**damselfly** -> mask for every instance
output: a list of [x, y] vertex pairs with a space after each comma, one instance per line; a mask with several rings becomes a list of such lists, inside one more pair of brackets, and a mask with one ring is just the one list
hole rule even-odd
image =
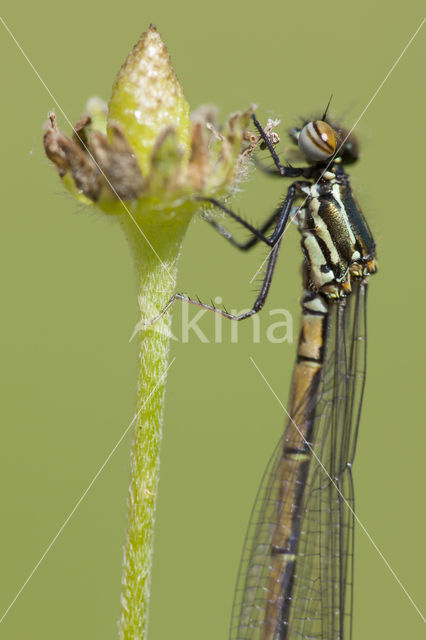
[[[286, 197], [259, 231], [218, 201], [208, 200], [253, 233], [246, 243], [240, 243], [212, 218], [208, 221], [234, 245], [245, 251], [261, 240], [271, 247], [261, 290], [251, 310], [237, 316], [177, 293], [172, 299], [183, 299], [236, 320], [251, 316], [263, 307], [269, 290], [283, 233], [290, 217], [294, 218], [302, 235], [304, 292], [302, 300], [302, 316], [297, 355], [290, 396], [287, 426], [265, 472], [255, 503], [245, 542], [234, 604], [230, 636], [232, 640], [294, 640], [298, 638], [329, 640], [347, 640], [351, 637], [354, 506], [351, 466], [354, 457], [365, 379], [366, 345], [366, 302], [368, 277], [376, 270], [374, 240], [353, 193], [344, 166], [357, 160], [358, 148], [355, 139], [345, 129], [330, 123], [324, 113], [322, 119], [304, 123], [302, 127], [291, 131], [290, 135], [308, 161], [308, 167], [298, 168], [282, 165], [270, 139], [253, 115], [254, 123], [277, 167], [271, 173], [284, 177], [299, 178], [288, 187]], [[275, 224], [272, 235], [264, 235]]]

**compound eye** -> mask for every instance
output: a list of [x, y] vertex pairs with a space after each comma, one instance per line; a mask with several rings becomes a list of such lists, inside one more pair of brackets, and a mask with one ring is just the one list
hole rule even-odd
[[299, 147], [301, 151], [309, 160], [317, 162], [325, 161], [333, 155], [336, 149], [336, 138], [334, 130], [326, 122], [317, 120], [310, 122], [304, 126], [299, 136], [298, 141]]

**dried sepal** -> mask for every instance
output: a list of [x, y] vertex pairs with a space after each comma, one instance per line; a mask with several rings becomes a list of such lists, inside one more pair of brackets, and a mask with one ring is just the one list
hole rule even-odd
[[208, 176], [210, 168], [210, 160], [208, 148], [206, 141], [207, 136], [209, 132], [204, 123], [197, 121], [193, 124], [191, 135], [191, 154], [188, 167], [188, 177], [193, 182], [195, 190], [202, 192], [205, 186], [206, 178]]
[[183, 150], [179, 143], [176, 130], [172, 127], [166, 127], [156, 140], [151, 155], [149, 167], [149, 172], [147, 184], [147, 192], [154, 196], [160, 196], [165, 193], [171, 194], [175, 191], [179, 190], [182, 180], [182, 168]]
[[111, 192], [111, 195], [123, 200], [133, 200], [139, 198], [144, 188], [144, 182], [141, 170], [136, 157], [126, 139], [118, 124], [114, 124], [111, 129], [111, 145], [105, 135], [95, 131], [91, 133], [89, 140], [89, 147], [98, 166], [101, 173], [100, 180], [103, 178]]
[[112, 130], [112, 144], [105, 135], [98, 131], [86, 132], [92, 120], [87, 116], [83, 117], [75, 127], [72, 139], [68, 138], [58, 130], [54, 114], [51, 113], [44, 138], [44, 145], [47, 156], [56, 165], [60, 178], [71, 177], [78, 192], [93, 202], [97, 202], [102, 198], [129, 200], [137, 199], [143, 191], [143, 180], [140, 168], [137, 161], [120, 128], [116, 125]]
[[60, 177], [63, 178], [69, 173], [72, 177], [77, 190], [94, 202], [98, 199], [100, 191], [99, 171], [97, 166], [86, 152], [82, 144], [82, 139], [78, 140], [72, 140], [65, 136], [58, 128], [56, 124], [56, 119], [54, 114], [50, 114], [46, 132], [43, 139], [45, 151], [50, 160], [54, 163], [58, 170]]

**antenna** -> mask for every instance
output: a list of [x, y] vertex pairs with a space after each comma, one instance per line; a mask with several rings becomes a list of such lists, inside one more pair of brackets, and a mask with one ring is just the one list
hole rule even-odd
[[321, 119], [324, 122], [333, 97], [333, 92], [330, 96], [328, 103], [324, 112]]

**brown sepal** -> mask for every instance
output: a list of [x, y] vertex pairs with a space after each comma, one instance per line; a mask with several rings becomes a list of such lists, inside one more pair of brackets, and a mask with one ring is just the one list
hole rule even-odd
[[198, 121], [193, 126], [191, 144], [191, 155], [189, 163], [189, 172], [195, 188], [201, 191], [205, 183], [205, 179], [209, 172], [210, 164], [207, 143], [203, 134], [204, 132], [205, 123]]
[[64, 177], [69, 171], [77, 187], [85, 196], [94, 201], [98, 199], [101, 186], [98, 169], [93, 161], [82, 148], [81, 144], [71, 140], [61, 133], [57, 127], [54, 114], [50, 114], [48, 127], [43, 139], [45, 151], [48, 157], [56, 166], [60, 176]]
[[112, 140], [111, 146], [106, 136], [99, 132], [92, 132], [89, 139], [90, 149], [106, 180], [106, 184], [115, 196], [124, 200], [132, 200], [139, 197], [144, 187], [144, 182], [140, 167], [134, 154], [119, 126], [115, 124], [111, 124]]

